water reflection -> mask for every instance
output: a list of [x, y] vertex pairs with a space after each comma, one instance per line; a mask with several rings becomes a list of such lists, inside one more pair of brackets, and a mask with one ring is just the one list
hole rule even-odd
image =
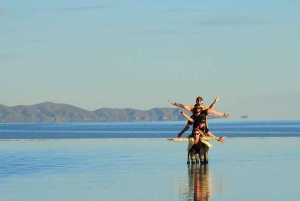
[[[207, 165], [192, 165], [188, 167], [188, 172], [189, 184], [190, 196], [192, 196], [194, 201], [204, 201], [209, 200], [209, 199], [211, 196], [211, 187], [209, 175], [209, 166]], [[192, 197], [190, 197], [189, 201], [190, 200], [192, 200]]]
[[189, 193], [188, 200], [201, 201], [207, 201], [211, 198], [213, 194], [218, 192], [222, 194], [224, 185], [223, 184], [223, 178], [220, 178], [216, 180], [214, 180], [215, 184], [213, 186], [212, 179], [212, 178], [209, 171], [209, 165], [191, 165], [189, 166], [188, 167], [188, 177]]

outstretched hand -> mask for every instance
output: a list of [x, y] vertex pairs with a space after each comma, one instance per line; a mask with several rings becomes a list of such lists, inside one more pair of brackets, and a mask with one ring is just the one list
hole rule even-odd
[[219, 100], [220, 98], [220, 96], [217, 96], [215, 100], [216, 104]]
[[227, 118], [230, 118], [232, 116], [230, 114], [226, 114], [226, 112], [224, 116]]
[[184, 111], [181, 109], [180, 108], [180, 113], [183, 114], [184, 114]]
[[176, 103], [170, 100], [167, 100], [171, 103], [170, 104], [174, 105]]
[[224, 143], [225, 141], [225, 137], [227, 136], [222, 136], [219, 141], [219, 142]]
[[174, 140], [172, 139], [166, 139], [169, 140], [171, 142]]

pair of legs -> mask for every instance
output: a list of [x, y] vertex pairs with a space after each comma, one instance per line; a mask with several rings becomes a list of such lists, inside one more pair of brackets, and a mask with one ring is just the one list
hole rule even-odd
[[192, 164], [195, 164], [200, 162], [202, 164], [208, 163], [209, 155], [209, 147], [205, 145], [200, 146], [202, 147], [197, 147], [193, 146], [188, 152], [188, 155], [187, 164], [190, 164], [190, 160]]

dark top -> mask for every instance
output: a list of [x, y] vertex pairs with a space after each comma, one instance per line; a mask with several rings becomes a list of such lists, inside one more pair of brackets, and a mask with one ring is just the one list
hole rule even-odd
[[[206, 110], [202, 111], [198, 116], [196, 116], [194, 114], [191, 116], [190, 116], [193, 120], [194, 118], [194, 123], [190, 122], [191, 121], [188, 121], [188, 125], [192, 125], [193, 124], [193, 129], [196, 127], [203, 118], [203, 116], [205, 116], [205, 120], [207, 120], [207, 118], [206, 118], [208, 114], [207, 111], [208, 110]], [[207, 128], [207, 124], [204, 125], [206, 125], [204, 130], [200, 129], [201, 130], [205, 133], [209, 131], [208, 126]]]
[[200, 139], [195, 145], [194, 143], [190, 150], [195, 149], [200, 149], [206, 145], [202, 143]]

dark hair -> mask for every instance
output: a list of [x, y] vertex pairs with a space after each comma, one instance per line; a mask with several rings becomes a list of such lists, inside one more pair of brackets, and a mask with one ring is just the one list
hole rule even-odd
[[197, 123], [204, 122], [206, 123], [206, 116], [202, 114], [201, 114], [198, 119], [200, 120], [198, 120], [199, 122]]
[[195, 104], [192, 112], [195, 113], [196, 112], [196, 108], [200, 107], [201, 108], [203, 109], [201, 105], [199, 104]]
[[204, 132], [198, 129], [193, 129], [192, 133], [187, 137], [191, 138], [189, 137], [194, 137], [195, 130], [196, 132], [197, 130], [200, 134], [200, 138], [201, 137], [205, 136]]
[[203, 98], [199, 96], [196, 98], [196, 101], [199, 99], [203, 100]]
[[195, 104], [194, 107], [195, 108], [201, 108], [203, 107], [199, 104]]

